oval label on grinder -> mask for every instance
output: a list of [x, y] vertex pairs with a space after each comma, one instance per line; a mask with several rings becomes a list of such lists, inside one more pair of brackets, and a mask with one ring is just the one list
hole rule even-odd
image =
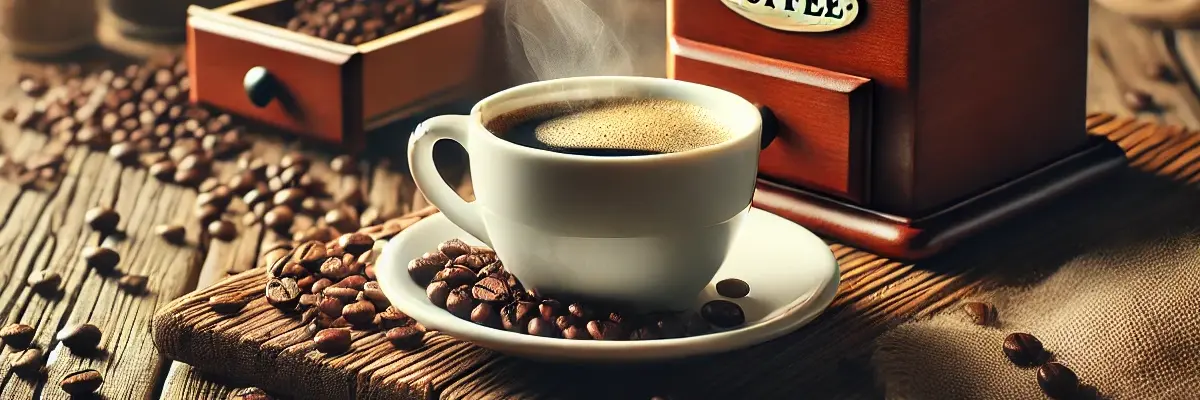
[[847, 26], [855, 20], [861, 7], [858, 0], [719, 0], [732, 10], [746, 18], [762, 25], [779, 30], [798, 32], [824, 32], [836, 30]]

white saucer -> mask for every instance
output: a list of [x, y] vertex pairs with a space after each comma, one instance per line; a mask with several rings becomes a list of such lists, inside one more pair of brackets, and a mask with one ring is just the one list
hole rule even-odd
[[723, 352], [748, 347], [792, 332], [815, 318], [832, 302], [839, 284], [839, 271], [835, 258], [825, 243], [803, 227], [762, 210], [752, 208], [731, 253], [710, 285], [698, 297], [695, 303], [696, 310], [707, 301], [724, 298], [717, 294], [713, 285], [722, 279], [737, 278], [747, 282], [751, 289], [749, 296], [738, 299], [727, 299], [742, 306], [747, 322], [739, 328], [686, 338], [637, 341], [604, 341], [545, 338], [485, 327], [458, 318], [431, 303], [424, 288], [416, 284], [408, 275], [406, 265], [411, 260], [437, 248], [438, 243], [457, 237], [473, 245], [482, 244], [438, 213], [419, 221], [390, 240], [377, 263], [376, 274], [381, 287], [393, 305], [427, 327], [502, 353], [545, 361], [597, 363], [659, 361]]

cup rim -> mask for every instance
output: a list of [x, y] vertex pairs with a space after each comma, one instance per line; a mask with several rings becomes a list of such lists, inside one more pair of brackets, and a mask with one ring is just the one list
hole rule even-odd
[[[491, 145], [496, 146], [525, 155], [565, 161], [630, 164], [628, 163], [659, 162], [689, 158], [720, 153], [738, 147], [741, 142], [756, 132], [761, 132], [762, 123], [761, 116], [756, 107], [743, 97], [725, 90], [702, 84], [666, 78], [630, 76], [585, 76], [553, 79], [522, 84], [495, 93], [481, 100], [472, 107], [470, 114], [472, 122], [478, 128], [487, 133], [483, 139]], [[621, 83], [634, 86], [671, 85], [688, 88], [687, 90], [704, 93], [700, 96], [720, 97], [731, 103], [737, 103], [745, 106], [741, 111], [729, 109], [729, 113], [744, 113], [757, 119], [756, 123], [748, 125], [746, 129], [731, 129], [733, 134], [730, 139], [715, 144], [703, 146], [683, 151], [657, 154], [610, 157], [562, 153], [522, 146], [502, 139], [487, 129], [482, 118], [484, 109], [493, 103], [500, 103], [509, 98], [528, 94], [536, 96], [535, 92], [555, 92], [552, 87], [568, 84], [586, 84], [590, 82], [608, 82]]]

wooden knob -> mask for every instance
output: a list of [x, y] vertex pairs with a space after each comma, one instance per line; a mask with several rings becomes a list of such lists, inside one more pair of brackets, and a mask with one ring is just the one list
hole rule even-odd
[[251, 103], [260, 108], [267, 106], [276, 96], [279, 86], [277, 81], [271, 73], [264, 67], [258, 66], [252, 68], [245, 74], [243, 82], [245, 91]]
[[766, 149], [773, 141], [777, 137], [778, 131], [778, 122], [772, 111], [764, 105], [755, 103], [755, 106], [759, 109], [762, 120], [762, 132], [761, 139], [762, 141], [761, 148]]

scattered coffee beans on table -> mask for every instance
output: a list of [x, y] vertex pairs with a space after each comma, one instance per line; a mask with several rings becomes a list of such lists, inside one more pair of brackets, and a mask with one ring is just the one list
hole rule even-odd
[[676, 338], [709, 333], [714, 327], [731, 328], [744, 323], [744, 315], [736, 304], [725, 301], [716, 307], [717, 313], [708, 312], [713, 319], [701, 318], [700, 314], [675, 312], [629, 313], [618, 308], [572, 302], [545, 297], [525, 289], [516, 277], [506, 271], [493, 250], [483, 247], [474, 247], [456, 239], [441, 243], [437, 249], [411, 261], [407, 268], [413, 280], [425, 286], [431, 302], [458, 317], [484, 326], [537, 336], [578, 340], [646, 340]]
[[295, 15], [283, 27], [295, 31], [344, 44], [357, 45], [371, 41], [443, 15], [441, 5], [448, 2], [441, 0], [295, 0]]
[[1052, 399], [1059, 399], [1064, 400], [1073, 398], [1079, 390], [1079, 380], [1076, 374], [1068, 367], [1058, 362], [1050, 362], [1041, 366], [1037, 372], [1037, 382], [1045, 394]]

